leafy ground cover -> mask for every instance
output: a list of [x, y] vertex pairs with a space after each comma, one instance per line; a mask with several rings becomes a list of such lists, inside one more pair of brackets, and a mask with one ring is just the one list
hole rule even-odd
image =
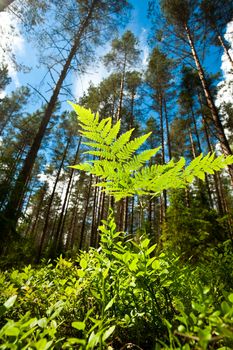
[[21, 270], [13, 269], [0, 274], [1, 316], [0, 349], [35, 349], [39, 350], [54, 349], [200, 349], [233, 349], [233, 292], [232, 288], [233, 274], [232, 267], [233, 259], [231, 242], [227, 241], [217, 247], [206, 250], [196, 265], [169, 252], [159, 252], [156, 245], [152, 245], [149, 239], [143, 235], [139, 240], [131, 239], [123, 233], [116, 231], [116, 226], [111, 213], [109, 219], [100, 227], [101, 235], [101, 243], [98, 249], [91, 248], [88, 252], [81, 252], [76, 259], [65, 259], [61, 257], [54, 263], [45, 263], [35, 268], [29, 265]]

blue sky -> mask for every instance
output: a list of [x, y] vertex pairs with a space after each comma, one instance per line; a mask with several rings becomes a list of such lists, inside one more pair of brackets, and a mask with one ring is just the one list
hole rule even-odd
[[[41, 82], [47, 71], [45, 67], [41, 66], [38, 62], [36, 49], [34, 48], [32, 44], [27, 42], [26, 39], [19, 36], [18, 42], [13, 32], [15, 50], [16, 56], [19, 61], [32, 68], [30, 72], [26, 74], [21, 72], [15, 73], [13, 75], [13, 83], [8, 89], [13, 89], [19, 85], [25, 85], [29, 84], [33, 86], [48, 98], [51, 94], [51, 90], [49, 93], [48, 77], [44, 80], [44, 84], [41, 86]], [[135, 33], [139, 40], [139, 45], [142, 52], [142, 63], [145, 65], [147, 57], [148, 57], [149, 49], [147, 42], [147, 38], [150, 28], [150, 22], [147, 16], [147, 10], [148, 0], [132, 0], [131, 2], [134, 8], [132, 12], [131, 20], [126, 28]], [[88, 86], [90, 80], [97, 84], [100, 80], [108, 74], [108, 73], [101, 64], [97, 64], [89, 67], [86, 75], [82, 76], [78, 73], [73, 73], [69, 80], [73, 83], [73, 92], [75, 96], [81, 96]], [[221, 63], [220, 53], [216, 54], [218, 49], [214, 48], [207, 58], [209, 67], [212, 72], [218, 71]], [[97, 53], [100, 57], [110, 49], [110, 43], [108, 43], [97, 49]], [[38, 94], [38, 99], [31, 100], [31, 109], [35, 111], [35, 108], [40, 106], [43, 100]], [[2, 19], [1, 16], [6, 16], [6, 13], [0, 13], [0, 23]]]
[[[16, 72], [11, 69], [11, 75], [13, 79], [13, 83], [8, 88], [8, 92], [16, 88], [17, 86], [30, 84], [41, 92], [45, 97], [49, 98], [50, 93], [48, 92], [49, 88], [49, 81], [47, 76], [44, 81], [42, 86], [41, 82], [47, 71], [46, 67], [39, 64], [37, 52], [36, 48], [23, 37], [14, 33], [12, 33], [14, 40], [13, 46], [15, 47], [15, 52], [17, 61], [31, 68], [30, 73]], [[127, 29], [133, 31], [140, 41], [140, 49], [146, 51], [142, 53], [142, 59], [145, 59], [147, 55], [147, 43], [146, 43], [149, 26], [149, 22], [147, 18], [147, 1], [139, 0], [132, 0], [133, 10], [131, 20], [127, 26], [122, 32]], [[93, 82], [98, 83], [102, 78], [108, 74], [101, 65], [96, 64], [95, 66], [92, 66], [87, 69], [88, 73], [87, 75], [80, 77], [80, 74], [74, 73], [70, 79], [73, 84], [73, 93], [79, 97], [81, 96], [88, 86], [89, 80], [93, 80]], [[110, 49], [110, 43], [108, 43], [103, 46], [97, 48], [97, 53], [100, 57]], [[43, 100], [38, 94], [38, 100], [34, 99], [31, 102], [31, 109], [33, 110], [43, 102]], [[0, 13], [0, 21], [4, 19], [8, 15], [5, 13]], [[10, 19], [17, 23], [15, 19]], [[18, 23], [15, 28], [19, 27]], [[1, 52], [0, 54], [0, 61], [1, 59]]]

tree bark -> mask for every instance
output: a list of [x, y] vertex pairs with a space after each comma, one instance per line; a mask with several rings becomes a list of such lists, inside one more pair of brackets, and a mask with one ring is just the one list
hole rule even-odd
[[45, 219], [43, 230], [42, 234], [39, 241], [37, 256], [37, 260], [35, 261], [39, 262], [43, 249], [43, 247], [45, 239], [47, 232], [49, 221], [51, 208], [56, 190], [60, 175], [67, 153], [71, 141], [70, 137], [67, 141], [66, 146], [64, 150], [62, 158], [56, 177], [53, 187], [52, 193], [49, 200], [48, 207]]
[[[206, 98], [207, 104], [211, 112], [212, 118], [214, 122], [216, 128], [222, 151], [225, 156], [232, 155], [232, 152], [229, 143], [227, 139], [219, 116], [218, 111], [215, 105], [209, 88], [206, 79], [204, 71], [201, 64], [194, 44], [193, 39], [188, 26], [185, 23], [184, 27], [190, 47], [192, 54], [194, 60], [197, 68], [198, 73], [203, 89]], [[233, 166], [229, 164], [228, 168], [231, 179], [232, 184], [233, 186]]]
[[228, 59], [231, 64], [231, 65], [233, 69], [233, 60], [225, 43], [224, 40], [220, 34], [219, 32], [217, 35], [217, 37], [220, 43], [223, 48], [225, 53], [228, 58]]
[[167, 140], [168, 152], [169, 160], [173, 159], [172, 158], [171, 147], [170, 135], [169, 124], [167, 110], [167, 105], [165, 97], [164, 99], [164, 111], [166, 126]]
[[1, 0], [0, 3], [0, 12], [4, 11], [14, 0]]
[[34, 237], [36, 237], [35, 233], [37, 224], [39, 219], [39, 215], [41, 211], [41, 210], [45, 195], [46, 195], [47, 186], [45, 183], [41, 189], [41, 191], [39, 201], [34, 214], [34, 211], [31, 216], [35, 218], [35, 219], [32, 225], [33, 226], [29, 225], [26, 234], [27, 235], [29, 236], [33, 234]]
[[123, 68], [121, 80], [121, 84], [120, 91], [119, 102], [116, 118], [117, 122], [121, 117], [122, 107], [124, 92], [125, 79], [126, 67], [126, 58], [125, 56], [124, 65], [123, 63]]
[[84, 210], [84, 214], [83, 218], [82, 223], [80, 234], [79, 250], [83, 248], [84, 238], [84, 233], [86, 221], [88, 211], [90, 195], [91, 194], [92, 182], [92, 175], [90, 175], [90, 180], [88, 190], [86, 201], [85, 209]]
[[[68, 183], [64, 200], [65, 207], [65, 212], [62, 216], [62, 221], [60, 231], [60, 235], [63, 236], [64, 229], [67, 213], [69, 205], [70, 196], [71, 194], [71, 190], [73, 186], [74, 174], [75, 169], [73, 168], [72, 167]], [[81, 144], [82, 136], [80, 136], [74, 159], [74, 164], [78, 163], [77, 162], [78, 157]], [[68, 233], [69, 235], [69, 232]]]
[[[162, 149], [162, 164], [165, 164], [165, 150], [164, 139], [164, 135], [163, 116], [163, 98], [161, 94], [159, 96], [159, 106], [160, 124], [161, 143]], [[161, 201], [161, 205], [163, 205], [163, 209], [162, 207], [161, 210], [162, 215], [161, 220], [164, 221], [166, 217], [167, 203], [167, 191], [165, 190], [163, 190], [163, 200]], [[163, 216], [163, 220], [162, 218]]]

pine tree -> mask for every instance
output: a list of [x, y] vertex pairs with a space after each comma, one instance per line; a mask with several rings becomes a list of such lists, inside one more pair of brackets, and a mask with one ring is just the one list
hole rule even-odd
[[[199, 37], [201, 32], [197, 30], [196, 26], [195, 15], [197, 11], [197, 4], [189, 0], [181, 1], [183, 0], [161, 0], [160, 2], [162, 10], [167, 21], [168, 26], [171, 26], [173, 31], [173, 35], [175, 34], [177, 38], [187, 45], [188, 45], [190, 52], [195, 63], [198, 74], [208, 106], [210, 110], [213, 122], [217, 131], [222, 151], [225, 156], [232, 155], [231, 149], [223, 127], [221, 119], [210, 90], [204, 69], [201, 63], [197, 48], [198, 39], [196, 39], [198, 33]], [[230, 165], [228, 168], [232, 183], [233, 183], [233, 167]]]
[[220, 45], [223, 49], [233, 69], [233, 59], [230, 54], [228, 44], [224, 38], [224, 34], [227, 24], [232, 21], [233, 6], [232, 1], [226, 0], [202, 0], [200, 6], [202, 13], [202, 19], [207, 28], [208, 33], [211, 39], [211, 42], [216, 45]]
[[120, 119], [122, 115], [122, 108], [123, 100], [125, 85], [126, 74], [130, 67], [138, 62], [140, 52], [138, 48], [137, 49], [138, 44], [137, 39], [131, 31], [126, 31], [121, 38], [117, 38], [112, 41], [112, 47], [110, 52], [104, 56], [103, 62], [107, 67], [112, 68], [117, 72], [121, 74], [121, 82], [118, 109], [116, 115], [116, 120]]
[[[76, 32], [74, 33], [68, 30], [72, 35], [72, 39], [69, 52], [66, 55], [66, 59], [62, 61], [62, 67], [51, 97], [48, 102], [41, 123], [30, 148], [24, 161], [24, 163], [16, 181], [15, 187], [9, 200], [3, 216], [4, 220], [2, 223], [1, 239], [8, 237], [9, 233], [15, 231], [20, 212], [17, 208], [19, 208], [19, 203], [23, 194], [24, 188], [32, 170], [37, 155], [50, 120], [54, 112], [60, 91], [78, 51], [81, 47], [82, 43], [87, 36], [92, 35], [92, 42], [95, 40], [100, 43], [99, 39], [106, 35], [106, 31], [113, 25], [118, 23], [118, 19], [122, 17], [122, 12], [129, 6], [127, 1], [123, 0], [117, 3], [114, 1], [108, 2], [108, 7], [105, 0], [92, 0], [90, 4], [84, 4], [81, 2], [75, 3], [77, 13], [72, 13], [73, 18], [81, 18], [76, 28], [77, 28]], [[63, 13], [63, 25], [67, 25], [67, 16], [71, 14], [69, 11], [66, 17]], [[102, 30], [103, 35], [100, 34]]]

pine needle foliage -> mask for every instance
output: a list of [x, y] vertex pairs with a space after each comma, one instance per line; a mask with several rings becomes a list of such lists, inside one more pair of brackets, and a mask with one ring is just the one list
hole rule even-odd
[[140, 147], [146, 142], [151, 133], [148, 133], [139, 137], [131, 138], [134, 128], [120, 135], [119, 135], [121, 123], [119, 119], [114, 125], [111, 118], [105, 118], [101, 120], [98, 113], [94, 114], [90, 110], [70, 102], [76, 113], [80, 128], [80, 132], [89, 142], [84, 142], [90, 149], [84, 153], [92, 156], [92, 160], [87, 160], [85, 163], [72, 166], [73, 168], [85, 171], [96, 176], [101, 180], [96, 186], [100, 186], [109, 194], [114, 196], [116, 200], [129, 196], [138, 195], [147, 195], [158, 196], [163, 190], [182, 188], [193, 182], [196, 177], [204, 181], [206, 173], [211, 174], [224, 168], [233, 162], [233, 156], [226, 157], [222, 156], [216, 157], [215, 154], [200, 155], [196, 158], [186, 167], [186, 160], [182, 157], [177, 163], [173, 159], [166, 164], [162, 165], [149, 165], [149, 160], [159, 152], [160, 147], [147, 150], [140, 151]]

